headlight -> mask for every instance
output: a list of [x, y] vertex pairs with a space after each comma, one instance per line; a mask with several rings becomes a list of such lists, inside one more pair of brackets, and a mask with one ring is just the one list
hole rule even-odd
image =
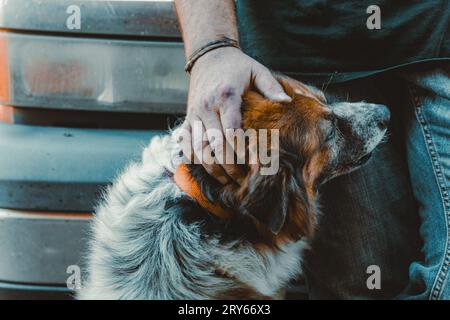
[[73, 37], [51, 36], [0, 31], [0, 104], [23, 107], [111, 111], [171, 113], [184, 113], [187, 96], [188, 80], [183, 70], [184, 62], [183, 48], [181, 43], [173, 42]]

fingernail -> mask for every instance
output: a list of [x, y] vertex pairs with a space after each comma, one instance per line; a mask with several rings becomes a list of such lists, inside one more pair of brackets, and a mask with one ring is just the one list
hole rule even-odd
[[284, 101], [289, 102], [292, 100], [291, 97], [284, 93], [281, 93], [277, 95], [277, 96], [280, 101]]

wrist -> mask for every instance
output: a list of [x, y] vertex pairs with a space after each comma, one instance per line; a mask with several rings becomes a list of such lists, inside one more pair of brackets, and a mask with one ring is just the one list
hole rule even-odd
[[194, 51], [191, 55], [187, 57], [186, 62], [185, 68], [184, 68], [186, 72], [190, 73], [195, 63], [203, 56], [213, 51], [217, 51], [218, 49], [229, 48], [235, 48], [240, 50], [240, 47], [238, 41], [234, 39], [226, 37], [221, 37], [217, 39], [207, 42]]
[[226, 38], [238, 40], [238, 36], [231, 32], [222, 33], [216, 32], [206, 34], [197, 32], [193, 37], [183, 36], [184, 44], [184, 53], [186, 61], [193, 53], [206, 44], [215, 40]]
[[192, 75], [198, 71], [195, 70], [202, 70], [211, 68], [213, 66], [223, 65], [225, 62], [229, 62], [234, 59], [234, 56], [241, 54], [245, 54], [239, 48], [231, 47], [222, 47], [209, 52], [205, 54], [197, 60], [195, 64], [193, 65], [189, 74]]

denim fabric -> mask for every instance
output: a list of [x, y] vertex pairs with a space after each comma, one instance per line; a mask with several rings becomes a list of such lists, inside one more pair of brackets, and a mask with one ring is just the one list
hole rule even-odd
[[[307, 254], [304, 268], [310, 299], [450, 299], [450, 248], [449, 244], [450, 216], [449, 180], [450, 174], [450, 87], [449, 68], [441, 63], [439, 70], [428, 64], [423, 70], [405, 71], [335, 85], [327, 89], [327, 93], [351, 101], [364, 100], [387, 105], [391, 109], [392, 118], [387, 142], [379, 146], [370, 162], [360, 170], [334, 180], [325, 185], [321, 191], [322, 213], [316, 235], [311, 244], [311, 249]], [[381, 274], [381, 289], [369, 289], [366, 283], [369, 276], [366, 269], [372, 265], [379, 266]]]
[[415, 261], [410, 267], [410, 284], [400, 298], [411, 299], [450, 299], [450, 197], [449, 193], [450, 179], [450, 68], [412, 73], [404, 76], [409, 85], [410, 102], [405, 111], [407, 118], [405, 129], [406, 133], [407, 156], [413, 191], [419, 205], [419, 213], [422, 221], [420, 232], [424, 241], [423, 252], [425, 258], [421, 261]]

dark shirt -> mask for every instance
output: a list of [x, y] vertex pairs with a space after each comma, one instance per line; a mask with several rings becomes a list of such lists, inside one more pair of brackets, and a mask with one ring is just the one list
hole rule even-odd
[[[407, 1], [401, 0], [289, 0], [238, 0], [236, 4], [241, 44], [245, 52], [270, 68], [300, 78], [305, 77], [320, 82], [334, 74], [333, 83], [365, 76], [415, 63], [450, 58], [449, 22], [450, 18], [450, 0]], [[367, 8], [371, 5], [376, 5], [380, 8], [381, 28], [369, 30], [365, 22], [374, 13], [367, 13]]]

